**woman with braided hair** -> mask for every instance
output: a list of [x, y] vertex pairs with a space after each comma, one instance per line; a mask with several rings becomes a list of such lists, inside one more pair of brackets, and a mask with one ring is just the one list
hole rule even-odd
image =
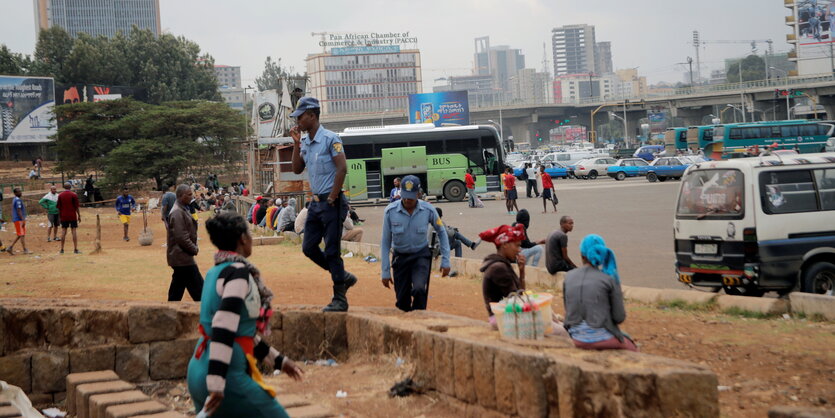
[[621, 331], [618, 325], [625, 321], [626, 316], [615, 256], [612, 250], [607, 247], [601, 236], [591, 233], [583, 239], [580, 246], [583, 266], [569, 271], [564, 282], [565, 326], [576, 347], [593, 350], [616, 349], [638, 351], [637, 347], [628, 335]]
[[246, 259], [252, 252], [252, 241], [246, 221], [235, 212], [222, 212], [205, 223], [211, 241], [219, 250], [215, 256], [215, 266], [207, 272], [202, 294], [199, 329], [201, 336], [188, 367], [188, 388], [197, 411], [203, 410], [213, 417], [288, 417], [287, 413], [275, 398], [275, 390], [264, 382], [257, 366], [257, 361], [264, 361], [299, 381], [304, 373], [293, 361], [283, 356], [261, 339], [270, 333], [269, 319], [272, 313], [271, 302], [273, 294], [263, 283], [258, 269]]

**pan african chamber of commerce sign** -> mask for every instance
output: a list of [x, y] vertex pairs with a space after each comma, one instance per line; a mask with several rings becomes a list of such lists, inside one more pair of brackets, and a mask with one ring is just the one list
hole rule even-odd
[[320, 34], [322, 36], [318, 40], [318, 46], [330, 51], [331, 54], [336, 55], [372, 54], [393, 53], [399, 53], [401, 49], [406, 49], [417, 48], [418, 38], [408, 32], [370, 32], [348, 33], [337, 33], [331, 32]]
[[0, 143], [42, 143], [51, 141], [49, 137], [57, 133], [57, 128], [53, 120], [53, 109], [55, 100], [54, 82], [53, 78], [33, 77], [0, 76]]

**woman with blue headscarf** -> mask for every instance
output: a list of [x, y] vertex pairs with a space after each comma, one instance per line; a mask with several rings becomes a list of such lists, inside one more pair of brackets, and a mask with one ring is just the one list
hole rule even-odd
[[583, 263], [582, 267], [569, 271], [564, 282], [564, 303], [566, 312], [565, 327], [577, 348], [600, 350], [607, 349], [623, 349], [633, 351], [639, 351], [633, 341], [619, 329], [618, 325], [626, 319], [623, 297], [614, 253], [606, 246], [604, 241], [599, 235], [591, 234], [582, 239], [580, 249]]

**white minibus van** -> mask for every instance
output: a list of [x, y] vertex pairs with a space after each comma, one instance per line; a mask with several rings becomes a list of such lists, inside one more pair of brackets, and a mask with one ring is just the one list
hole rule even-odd
[[765, 156], [698, 163], [689, 168], [682, 179], [674, 221], [674, 236], [677, 280], [688, 285], [725, 290], [727, 294], [760, 296], [768, 290], [784, 294], [796, 290], [813, 293], [833, 295], [835, 287], [835, 153]]

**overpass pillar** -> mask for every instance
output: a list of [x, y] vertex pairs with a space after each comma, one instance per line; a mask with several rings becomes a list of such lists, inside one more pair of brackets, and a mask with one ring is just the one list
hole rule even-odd
[[515, 119], [510, 121], [506, 120], [504, 122], [504, 139], [508, 139], [512, 135], [515, 144], [524, 143], [530, 143], [532, 135], [530, 126], [532, 125], [530, 122], [524, 119]]
[[828, 120], [835, 119], [835, 97], [831, 96], [819, 96], [819, 104], [823, 106], [826, 113], [825, 117], [824, 115], [819, 115], [819, 119]]

